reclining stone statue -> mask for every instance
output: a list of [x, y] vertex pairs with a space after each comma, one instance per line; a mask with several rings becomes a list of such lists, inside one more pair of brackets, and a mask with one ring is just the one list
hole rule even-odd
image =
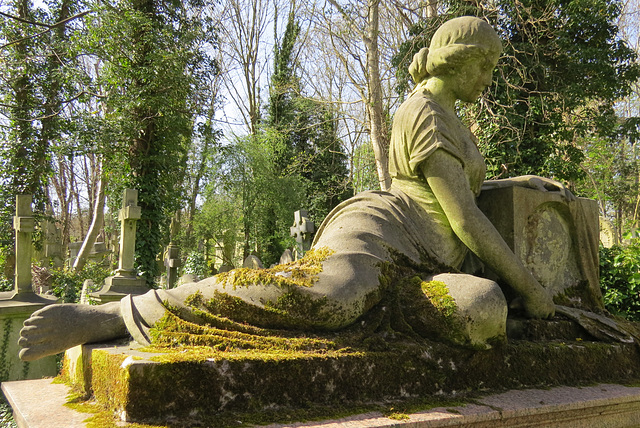
[[[420, 311], [451, 299], [458, 325], [454, 338], [439, 337], [463, 345], [485, 348], [506, 338], [507, 301], [497, 282], [466, 273], [465, 260], [470, 251], [516, 292], [527, 316], [534, 318], [551, 318], [556, 310], [550, 294], [539, 284], [476, 205], [476, 198], [483, 188], [519, 186], [560, 193], [569, 202], [574, 196], [558, 181], [531, 176], [485, 182], [485, 165], [473, 135], [456, 114], [455, 101], [474, 102], [492, 82], [492, 75], [502, 51], [501, 41], [490, 25], [477, 17], [461, 17], [445, 22], [435, 33], [429, 46], [415, 55], [409, 70], [417, 86], [394, 116], [389, 155], [391, 190], [363, 192], [337, 206], [321, 224], [309, 255], [300, 261], [263, 270], [240, 269], [168, 290], [152, 290], [143, 295], [126, 297], [122, 301], [96, 306], [66, 304], [52, 305], [38, 311], [25, 322], [20, 341], [22, 360], [32, 360], [56, 353], [79, 344], [109, 340], [130, 335], [143, 345], [152, 341], [150, 330], [170, 309], [191, 321], [202, 320], [205, 312], [247, 326], [315, 331], [336, 331], [362, 322], [372, 310], [383, 312], [396, 305], [392, 323], [402, 318], [403, 329], [420, 334], [442, 335]], [[405, 293], [401, 287], [414, 287], [408, 298], [397, 298]]]

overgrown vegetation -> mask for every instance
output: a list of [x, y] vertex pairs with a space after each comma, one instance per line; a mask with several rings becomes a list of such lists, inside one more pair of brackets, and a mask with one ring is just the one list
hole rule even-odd
[[53, 294], [60, 298], [65, 303], [78, 303], [83, 285], [85, 280], [92, 280], [95, 285], [100, 285], [104, 284], [104, 279], [112, 273], [104, 265], [92, 262], [88, 262], [82, 271], [76, 272], [65, 267], [60, 268], [49, 269], [50, 279], [50, 283]]
[[603, 293], [606, 309], [615, 314], [634, 321], [640, 321], [640, 239], [636, 238], [631, 240], [629, 245], [607, 248], [601, 247], [600, 252], [600, 281]]

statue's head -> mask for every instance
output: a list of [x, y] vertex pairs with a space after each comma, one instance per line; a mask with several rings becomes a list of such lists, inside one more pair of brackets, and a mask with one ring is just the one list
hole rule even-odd
[[424, 48], [414, 55], [409, 71], [415, 83], [418, 84], [431, 76], [442, 76], [451, 74], [464, 65], [472, 61], [495, 61], [502, 51], [502, 44], [494, 29], [485, 21], [477, 17], [465, 16], [452, 19], [441, 25], [433, 35], [429, 48]]

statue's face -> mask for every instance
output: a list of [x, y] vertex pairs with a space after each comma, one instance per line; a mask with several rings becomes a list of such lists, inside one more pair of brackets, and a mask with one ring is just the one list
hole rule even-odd
[[499, 54], [492, 54], [484, 59], [469, 61], [455, 71], [450, 82], [456, 99], [471, 103], [476, 101], [483, 91], [492, 84], [493, 78], [493, 71], [497, 64]]

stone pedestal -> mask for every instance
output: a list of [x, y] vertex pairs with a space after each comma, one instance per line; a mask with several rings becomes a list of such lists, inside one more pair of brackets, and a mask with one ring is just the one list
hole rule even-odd
[[31, 362], [23, 362], [17, 357], [21, 348], [18, 345], [19, 333], [25, 320], [30, 317], [33, 312], [57, 301], [55, 297], [49, 298], [32, 294], [31, 296], [25, 295], [17, 295], [13, 292], [5, 292], [0, 294], [0, 381], [30, 379], [37, 379], [48, 376], [56, 376], [57, 370], [55, 355]]
[[[73, 383], [82, 390], [91, 391], [99, 402], [109, 407], [111, 414], [120, 415], [123, 420], [163, 424], [164, 419], [199, 421], [204, 425], [230, 412], [239, 419], [238, 412], [270, 412], [275, 408], [286, 409], [307, 408], [311, 406], [340, 407], [416, 397], [459, 397], [460, 392], [514, 389], [533, 387], [573, 386], [606, 382], [634, 382], [640, 372], [640, 352], [635, 344], [608, 344], [588, 341], [586, 337], [580, 341], [564, 338], [560, 341], [541, 343], [517, 341], [496, 349], [481, 352], [456, 348], [435, 342], [417, 347], [394, 345], [387, 351], [325, 350], [320, 352], [294, 351], [286, 353], [275, 351], [227, 351], [180, 348], [168, 352], [148, 352], [137, 346], [123, 345], [84, 345], [66, 353], [65, 372]], [[591, 417], [603, 412], [591, 412]]]
[[92, 298], [96, 300], [100, 303], [106, 303], [120, 300], [125, 296], [129, 294], [136, 295], [143, 294], [149, 290], [146, 286], [146, 282], [143, 278], [132, 276], [128, 277], [115, 275], [117, 276], [106, 277], [104, 286], [98, 291], [90, 294]]
[[553, 294], [556, 303], [591, 309], [603, 307], [598, 278], [598, 261], [599, 227], [598, 207], [596, 201], [583, 198], [568, 203], [559, 194], [518, 187], [482, 191], [477, 204], [493, 224], [509, 246], [542, 285]]

